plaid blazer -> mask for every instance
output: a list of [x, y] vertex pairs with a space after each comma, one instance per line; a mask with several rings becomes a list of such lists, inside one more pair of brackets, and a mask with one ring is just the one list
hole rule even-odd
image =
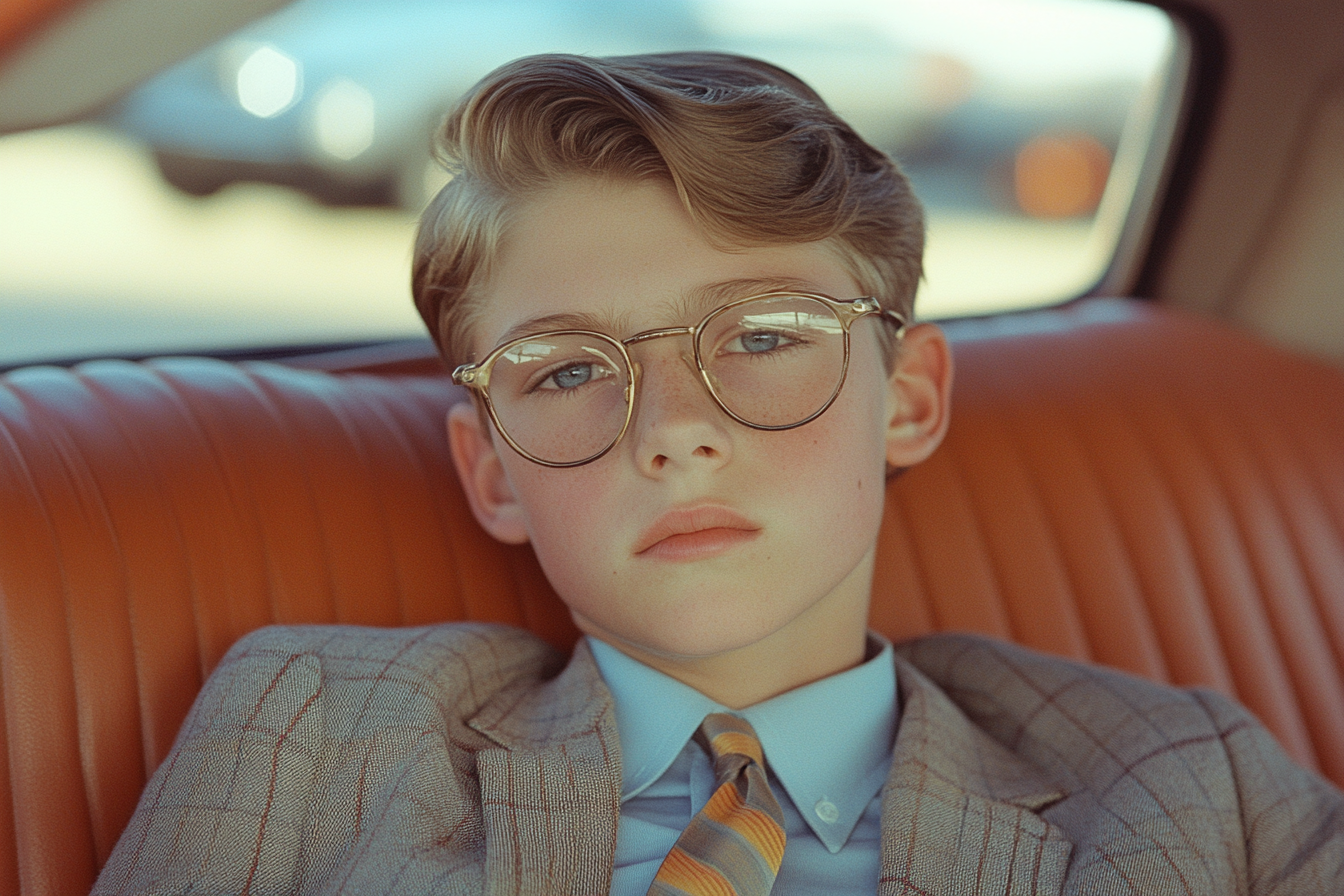
[[[619, 807], [620, 755], [611, 697], [582, 641], [568, 664], [529, 633], [500, 627], [462, 624], [397, 630], [326, 627], [270, 628], [243, 639], [230, 651], [207, 684], [97, 882], [94, 893], [381, 893], [604, 894], [609, 890]], [[903, 704], [893, 762], [882, 797], [881, 894], [1131, 894], [1344, 893], [1344, 796], [1319, 778], [1293, 765], [1250, 714], [1216, 694], [1176, 690], [976, 637], [935, 636], [899, 646], [896, 673]]]

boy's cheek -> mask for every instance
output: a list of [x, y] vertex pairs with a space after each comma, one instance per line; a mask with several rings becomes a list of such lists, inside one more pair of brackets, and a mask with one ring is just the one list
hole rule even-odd
[[514, 471], [513, 481], [526, 517], [530, 540], [539, 556], [592, 553], [593, 544], [610, 541], [611, 526], [621, 523], [619, 511], [611, 508], [609, 477], [594, 474], [596, 465], [571, 469], [552, 470], [525, 462], [528, 468]]
[[775, 465], [781, 479], [802, 491], [818, 489], [827, 494], [865, 493], [884, 483], [886, 454], [883, 393], [870, 388], [862, 388], [844, 392], [828, 412], [815, 421], [796, 430], [764, 434], [780, 442], [793, 441], [791, 445], [779, 444]]

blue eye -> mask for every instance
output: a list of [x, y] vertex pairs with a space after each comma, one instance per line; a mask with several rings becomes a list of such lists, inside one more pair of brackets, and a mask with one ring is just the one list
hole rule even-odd
[[577, 390], [581, 387], [617, 376], [616, 372], [606, 365], [594, 362], [581, 361], [563, 365], [549, 373], [532, 388], [536, 391], [549, 391], [556, 392]]
[[725, 354], [741, 354], [766, 355], [798, 346], [804, 342], [797, 335], [776, 330], [751, 330], [739, 333], [726, 343], [720, 351]]
[[556, 371], [548, 378], [548, 382], [554, 383], [555, 387], [559, 389], [571, 389], [585, 384], [594, 378], [593, 364], [575, 364]]
[[781, 338], [778, 333], [766, 331], [743, 334], [740, 339], [743, 350], [749, 353], [757, 353], [771, 351], [779, 346]]

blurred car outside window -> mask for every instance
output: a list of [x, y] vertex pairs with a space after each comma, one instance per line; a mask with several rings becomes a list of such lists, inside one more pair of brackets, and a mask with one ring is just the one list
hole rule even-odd
[[1144, 203], [1143, 178], [1166, 151], [1162, 117], [1184, 74], [1182, 33], [1160, 9], [1124, 0], [644, 0], [302, 0], [160, 74], [93, 118], [73, 125], [0, 137], [0, 365], [107, 355], [131, 356], [373, 341], [422, 335], [409, 295], [409, 263], [416, 213], [445, 179], [429, 160], [429, 132], [455, 98], [495, 65], [535, 52], [633, 53], [683, 49], [725, 50], [761, 57], [798, 73], [869, 140], [899, 160], [928, 209], [928, 245], [919, 314], [938, 318], [1052, 304], [1086, 293], [1101, 280]]

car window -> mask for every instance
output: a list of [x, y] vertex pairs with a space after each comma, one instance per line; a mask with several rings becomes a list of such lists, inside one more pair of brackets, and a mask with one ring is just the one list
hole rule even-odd
[[421, 335], [408, 293], [410, 249], [417, 211], [444, 179], [429, 160], [429, 133], [448, 105], [490, 68], [522, 54], [551, 51], [609, 54], [696, 48], [747, 53], [783, 65], [809, 82], [871, 141], [900, 160], [927, 207], [929, 237], [920, 313], [935, 318], [1055, 303], [1092, 290], [1136, 242], [1168, 142], [1187, 57], [1181, 32], [1163, 11], [1120, 0], [537, 0], [301, 0], [158, 75], [85, 122], [0, 138], [0, 364], [83, 357], [338, 344]]

